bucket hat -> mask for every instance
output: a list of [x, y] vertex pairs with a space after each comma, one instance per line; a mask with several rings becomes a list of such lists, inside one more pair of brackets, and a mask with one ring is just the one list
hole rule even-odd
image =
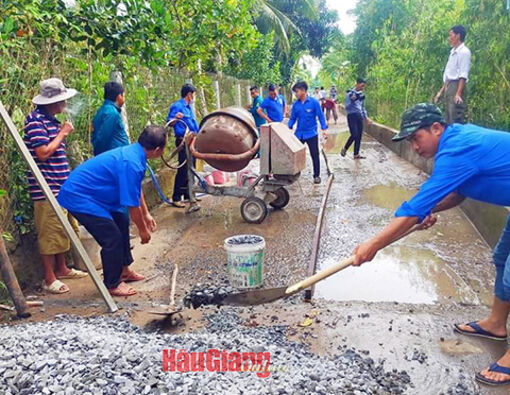
[[64, 101], [71, 98], [76, 95], [77, 91], [71, 88], [66, 88], [61, 80], [57, 78], [50, 78], [40, 82], [40, 94], [33, 98], [32, 102], [36, 105], [46, 105], [59, 102]]

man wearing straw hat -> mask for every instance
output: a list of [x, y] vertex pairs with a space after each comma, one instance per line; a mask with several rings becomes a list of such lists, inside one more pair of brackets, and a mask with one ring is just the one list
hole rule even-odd
[[[62, 124], [54, 116], [63, 112], [66, 106], [66, 100], [76, 95], [77, 91], [70, 88], [66, 88], [59, 78], [51, 78], [40, 82], [40, 93], [32, 101], [37, 107], [26, 117], [24, 130], [25, 132], [24, 141], [54, 195], [58, 196], [61, 186], [69, 176], [69, 167], [66, 152], [65, 138], [74, 130], [72, 123], [67, 121]], [[34, 219], [38, 241], [38, 248], [44, 269], [43, 289], [51, 293], [59, 294], [68, 292], [69, 288], [61, 279], [81, 278], [88, 275], [85, 272], [67, 268], [65, 254], [71, 249], [70, 241], [51, 206], [45, 197], [32, 172], [28, 171], [27, 175], [29, 187], [29, 192], [34, 204]], [[69, 216], [70, 223], [78, 234], [78, 225], [75, 219]]]

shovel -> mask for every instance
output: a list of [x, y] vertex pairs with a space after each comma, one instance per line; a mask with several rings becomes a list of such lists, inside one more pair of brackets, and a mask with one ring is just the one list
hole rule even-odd
[[[314, 275], [303, 280], [293, 285], [286, 287], [268, 289], [252, 290], [228, 295], [221, 304], [228, 305], [240, 305], [238, 306], [263, 304], [273, 302], [279, 299], [293, 295], [342, 270], [352, 265], [356, 257], [352, 256], [347, 259], [343, 260], [335, 265], [325, 268]], [[403, 234], [391, 241], [391, 244], [412, 233], [417, 230], [423, 229], [423, 224], [417, 224]]]

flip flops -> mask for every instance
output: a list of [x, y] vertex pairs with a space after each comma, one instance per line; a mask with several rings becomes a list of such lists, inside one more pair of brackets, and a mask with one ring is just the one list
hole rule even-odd
[[[68, 286], [64, 283], [57, 279], [52, 284], [48, 285], [47, 285], [45, 280], [42, 281], [42, 289], [47, 292], [54, 294], [61, 294], [66, 293], [70, 291]], [[62, 287], [66, 287], [63, 290]]]
[[475, 332], [464, 330], [460, 328], [459, 324], [454, 324], [454, 331], [464, 335], [476, 337], [480, 337], [493, 340], [503, 341], [507, 341], [507, 336], [498, 336], [486, 331], [482, 328], [475, 322], [471, 322], [466, 324], [472, 328]]
[[[494, 386], [502, 386], [510, 384], [510, 377], [506, 380], [501, 381], [493, 380], [487, 378], [480, 373], [476, 373], [475, 375], [475, 379], [480, 382], [487, 385]], [[489, 368], [489, 371], [494, 372], [510, 375], [510, 368], [501, 366], [496, 363], [492, 363]]]
[[57, 279], [73, 279], [82, 278], [88, 276], [88, 273], [75, 269], [70, 269], [70, 271], [67, 275], [61, 276], [57, 276]]

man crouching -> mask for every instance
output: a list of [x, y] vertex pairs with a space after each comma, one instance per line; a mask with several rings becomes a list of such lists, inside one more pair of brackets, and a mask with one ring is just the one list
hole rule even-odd
[[131, 218], [138, 229], [142, 244], [148, 243], [151, 238], [150, 232], [155, 230], [155, 223], [149, 213], [141, 192], [142, 183], [145, 173], [147, 160], [161, 156], [166, 145], [167, 135], [164, 128], [157, 126], [147, 126], [136, 143], [111, 150], [90, 159], [75, 169], [61, 188], [58, 200], [61, 206], [69, 210], [73, 215], [88, 231], [102, 248], [101, 255], [105, 285], [113, 296], [130, 296], [136, 294], [136, 290], [125, 283], [145, 278], [128, 267], [133, 261], [129, 245], [129, 223], [122, 211], [123, 207], [128, 207]]

